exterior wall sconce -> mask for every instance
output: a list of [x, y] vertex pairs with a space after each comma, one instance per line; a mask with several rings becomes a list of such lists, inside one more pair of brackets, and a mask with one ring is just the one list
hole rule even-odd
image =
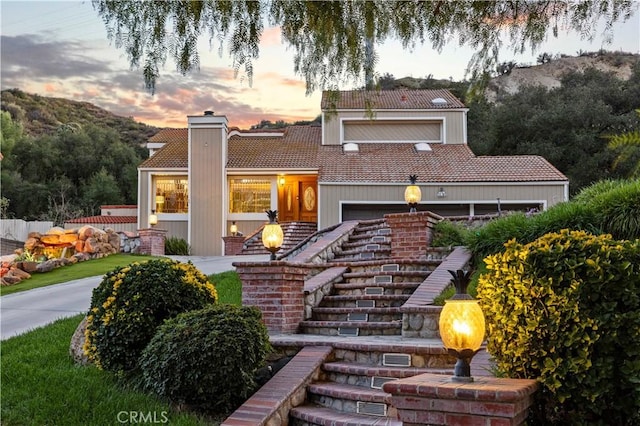
[[150, 214], [148, 219], [149, 221], [149, 225], [152, 227], [158, 224], [158, 218], [155, 210], [151, 210], [151, 214]]
[[285, 182], [285, 177], [283, 176], [279, 176], [278, 179], [278, 185], [280, 186], [284, 186]]
[[232, 223], [230, 227], [230, 232], [232, 236], [236, 236], [238, 232], [238, 228], [235, 221], [232, 221]]
[[420, 188], [416, 185], [417, 175], [409, 175], [410, 184], [405, 189], [404, 197], [406, 202], [410, 208], [410, 213], [415, 213], [417, 205], [421, 202], [421, 192]]
[[277, 222], [277, 210], [266, 210], [269, 220], [269, 224], [265, 225], [262, 231], [262, 241], [264, 246], [271, 254], [270, 261], [276, 260], [276, 253], [282, 246], [284, 238], [282, 227]]
[[453, 277], [453, 282], [456, 288], [456, 294], [450, 299], [446, 300], [440, 316], [439, 329], [443, 343], [449, 354], [457, 357], [452, 380], [456, 382], [473, 382], [470, 372], [470, 363], [472, 358], [479, 350], [484, 339], [485, 327], [484, 315], [477, 301], [467, 294], [467, 287], [470, 280], [470, 272], [460, 270], [454, 271], [448, 270]]
[[447, 194], [443, 187], [440, 187], [437, 193], [436, 194], [437, 198], [445, 198]]

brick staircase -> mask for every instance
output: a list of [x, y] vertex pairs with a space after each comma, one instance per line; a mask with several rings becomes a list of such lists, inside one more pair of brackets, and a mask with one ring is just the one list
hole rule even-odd
[[[431, 321], [437, 330], [437, 320], [428, 320], [428, 311], [433, 298], [441, 289], [431, 281], [442, 281], [443, 271], [436, 268], [444, 261], [448, 267], [461, 268], [460, 259], [452, 261], [444, 259], [442, 251], [429, 251], [419, 258], [390, 259], [391, 233], [384, 220], [360, 221], [348, 230], [348, 236], [336, 247], [331, 247], [325, 272], [335, 278], [320, 278], [323, 272], [305, 281], [305, 294], [315, 288], [310, 281], [330, 282], [331, 291], [325, 291], [326, 285], [313, 297], [322, 301], [311, 305], [309, 313], [299, 325], [299, 334], [270, 335], [270, 340], [275, 352], [281, 356], [293, 356], [297, 366], [285, 366], [273, 379], [283, 386], [277, 391], [266, 384], [256, 397], [222, 424], [226, 426], [248, 425], [244, 419], [254, 419], [259, 413], [278, 412], [279, 424], [286, 424], [285, 415], [291, 425], [363, 426], [376, 425], [401, 426], [395, 408], [389, 404], [392, 396], [382, 390], [383, 383], [424, 373], [451, 374], [455, 360], [447, 354], [439, 338], [423, 336], [413, 325]], [[333, 347], [321, 357], [312, 358], [305, 350]], [[313, 371], [301, 369], [299, 363], [313, 365]], [[318, 247], [327, 248], [327, 244], [319, 242]], [[260, 421], [251, 424], [273, 424]]]
[[348, 342], [334, 342], [333, 358], [322, 363], [320, 378], [307, 386], [307, 396], [305, 404], [293, 408], [289, 413], [292, 425], [302, 426], [311, 425], [380, 425], [399, 426], [403, 424], [396, 419], [396, 411], [389, 403], [390, 395], [381, 389], [384, 383], [400, 378], [410, 377], [424, 373], [447, 374], [450, 370], [450, 360], [437, 341], [430, 341], [431, 345], [420, 344], [415, 346], [417, 338], [402, 342], [397, 340], [384, 341], [380, 339], [376, 341], [368, 337]]
[[427, 278], [440, 262], [431, 260], [390, 260], [390, 231], [384, 220], [361, 221], [331, 260], [331, 265], [348, 265], [348, 271], [342, 274], [343, 280], [334, 284], [332, 293], [324, 296], [320, 304], [312, 309], [311, 318], [299, 324], [305, 335], [331, 336], [336, 339], [346, 339], [352, 344], [334, 349], [333, 360], [322, 363], [320, 379], [308, 385], [306, 403], [290, 410], [292, 425], [401, 425], [388, 401], [389, 395], [381, 389], [385, 382], [424, 373], [445, 373], [451, 370], [451, 360], [442, 350], [441, 341], [424, 340], [410, 345], [395, 345], [389, 342], [389, 337], [401, 338], [403, 323], [402, 306], [421, 283]]
[[[283, 244], [281, 248], [276, 254], [279, 255], [287, 252], [312, 235], [317, 232], [317, 224], [314, 222], [280, 222], [284, 236]], [[264, 247], [262, 241], [262, 226], [257, 231], [247, 237], [244, 242], [241, 254], [244, 255], [266, 254], [268, 253]]]
[[400, 335], [402, 330], [402, 306], [409, 298], [413, 292], [438, 264], [433, 261], [416, 261], [409, 263], [385, 263], [389, 260], [378, 260], [351, 264], [349, 271], [343, 274], [343, 281], [334, 284], [332, 294], [324, 296], [319, 306], [312, 308], [311, 320], [303, 321], [300, 326], [304, 333], [309, 334], [344, 336], [388, 335]]
[[383, 218], [377, 220], [361, 221], [350, 236], [349, 241], [343, 244], [341, 248], [335, 255], [331, 262], [344, 262], [351, 261], [355, 262], [359, 261], [377, 259], [385, 259], [389, 257], [391, 252], [390, 239], [391, 233], [391, 229], [387, 227]]

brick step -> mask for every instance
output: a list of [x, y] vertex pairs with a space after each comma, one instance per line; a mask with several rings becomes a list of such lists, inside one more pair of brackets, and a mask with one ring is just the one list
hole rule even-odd
[[382, 314], [402, 314], [402, 307], [398, 306], [399, 307], [327, 307], [321, 306], [313, 308], [313, 313], [330, 314], [338, 314], [361, 313], [370, 313], [374, 312]]
[[410, 295], [406, 294], [402, 294], [398, 295], [333, 295], [324, 297], [321, 304], [322, 307], [357, 307], [357, 301], [365, 301], [363, 300], [375, 301], [375, 307], [388, 307], [401, 306], [409, 299]]
[[307, 404], [293, 408], [289, 414], [292, 421], [289, 424], [293, 426], [371, 426], [402, 426], [402, 422], [398, 420], [383, 417], [360, 415], [341, 412], [322, 407], [318, 407], [310, 404]]
[[[382, 366], [410, 366], [419, 368], [448, 369], [452, 370], [457, 359], [448, 354], [440, 338], [407, 338], [399, 335], [383, 336], [362, 336], [352, 337], [303, 334], [284, 334], [282, 335], [272, 335], [270, 339], [273, 346], [277, 352], [283, 354], [294, 353], [300, 348], [312, 345], [325, 345], [330, 344], [334, 349], [334, 361], [349, 363], [361, 363]], [[476, 358], [480, 359], [480, 354], [477, 354], [472, 363], [472, 370], [475, 364], [482, 365]]]
[[359, 386], [330, 382], [315, 382], [307, 386], [307, 400], [316, 404], [341, 411], [355, 413], [357, 409], [357, 402], [377, 403], [386, 405], [389, 394], [379, 389], [372, 389]]
[[383, 245], [376, 243], [368, 243], [357, 247], [345, 250], [343, 246], [343, 250], [335, 254], [337, 256], [350, 257], [354, 257], [358, 255], [371, 254], [384, 254], [387, 258], [391, 251], [391, 247], [388, 245]]
[[[382, 271], [373, 269], [357, 270], [351, 269], [351, 272], [345, 272], [342, 276], [345, 281], [351, 281], [358, 278], [375, 280], [375, 277], [391, 276], [395, 282], [397, 278], [414, 278], [414, 281], [422, 281], [430, 275], [432, 271], [427, 269], [426, 270], [424, 265], [402, 265], [398, 271]], [[387, 280], [379, 277], [378, 281], [385, 281]]]
[[[348, 241], [344, 244], [353, 244], [355, 245], [364, 243], [362, 242], [381, 243], [385, 242], [390, 244], [391, 240], [391, 236], [385, 230], [380, 234], [377, 233], [377, 231], [368, 231], [361, 233], [355, 233], [357, 230], [351, 236], [350, 234]], [[385, 228], [379, 228], [382, 229], [387, 229]]]
[[309, 320], [300, 322], [300, 326], [305, 333], [310, 334], [333, 336], [369, 336], [392, 335], [400, 335], [402, 330], [402, 320], [398, 320], [390, 322], [345, 321], [312, 321]]
[[451, 375], [452, 371], [450, 368], [446, 369], [407, 367], [401, 367], [385, 366], [336, 361], [324, 363], [323, 368], [326, 374], [327, 379], [333, 382], [365, 387], [375, 388], [379, 389], [384, 382], [402, 378], [412, 377], [416, 375], [425, 373]]
[[350, 239], [349, 241], [342, 244], [342, 250], [348, 250], [358, 248], [372, 244], [377, 244], [381, 246], [385, 246], [390, 247], [391, 239], [387, 236], [372, 236], [362, 235], [355, 239]]
[[[385, 322], [402, 321], [402, 313], [396, 312], [387, 312], [383, 310], [388, 308], [365, 308], [368, 312], [355, 312], [354, 309], [363, 309], [361, 308], [336, 308], [338, 309], [350, 311], [349, 312], [339, 313], [322, 311], [323, 308], [314, 308], [312, 311], [312, 315], [311, 320], [316, 321], [340, 321], [345, 322], [363, 321], [366, 319], [367, 322]], [[389, 308], [391, 309], [399, 309], [399, 307]], [[330, 309], [337, 309], [335, 308], [327, 308]]]
[[381, 288], [384, 294], [396, 294], [411, 293], [421, 284], [423, 280], [413, 281], [384, 282], [366, 281], [360, 281], [334, 284], [334, 291], [338, 292], [341, 294], [378, 294]]
[[350, 254], [336, 253], [335, 257], [327, 262], [329, 263], [354, 262], [360, 261], [388, 259], [391, 251], [390, 249], [386, 250], [362, 251], [355, 253]]

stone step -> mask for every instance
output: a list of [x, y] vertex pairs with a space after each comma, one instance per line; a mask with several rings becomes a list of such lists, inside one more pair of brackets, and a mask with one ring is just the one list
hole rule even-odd
[[402, 330], [402, 320], [398, 320], [390, 322], [345, 321], [314, 321], [309, 320], [300, 322], [300, 327], [307, 334], [311, 334], [331, 336], [369, 336], [392, 335], [400, 335]]
[[324, 296], [321, 303], [321, 307], [357, 307], [357, 301], [375, 301], [375, 307], [389, 307], [402, 306], [410, 296], [409, 294], [390, 295], [382, 294], [384, 295], [336, 295]]
[[289, 424], [293, 426], [365, 426], [402, 426], [402, 422], [395, 419], [382, 417], [352, 414], [333, 410], [308, 404], [293, 408], [289, 414], [292, 421]]

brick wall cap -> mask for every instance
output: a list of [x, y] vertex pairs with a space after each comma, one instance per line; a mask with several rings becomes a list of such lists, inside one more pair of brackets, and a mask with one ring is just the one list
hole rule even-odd
[[394, 395], [405, 395], [433, 397], [439, 393], [454, 391], [458, 399], [503, 402], [513, 402], [521, 400], [536, 392], [540, 384], [535, 379], [517, 379], [486, 377], [474, 377], [474, 381], [470, 383], [453, 382], [450, 376], [426, 373], [405, 379], [397, 380], [383, 384], [383, 390]]

